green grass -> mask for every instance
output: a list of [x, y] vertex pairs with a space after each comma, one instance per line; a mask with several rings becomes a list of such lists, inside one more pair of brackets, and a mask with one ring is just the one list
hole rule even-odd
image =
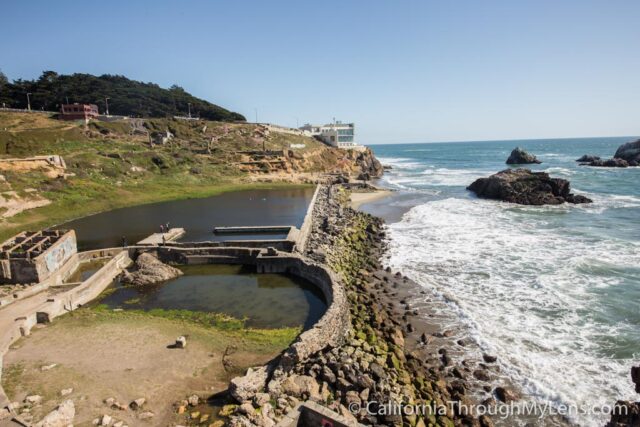
[[[235, 150], [256, 149], [252, 125], [209, 122], [187, 122], [168, 119], [152, 119], [145, 122], [149, 131], [162, 131], [169, 129], [176, 135], [171, 144], [150, 147], [145, 136], [130, 136], [128, 123], [91, 123], [87, 129], [78, 124], [58, 121], [44, 117], [0, 113], [0, 157], [23, 157], [48, 154], [61, 154], [67, 165], [67, 172], [74, 175], [65, 179], [48, 177], [40, 172], [3, 172], [8, 183], [2, 187], [2, 191], [13, 190], [23, 195], [26, 188], [37, 188], [40, 195], [52, 201], [50, 205], [24, 212], [0, 223], [0, 239], [5, 239], [19, 231], [42, 228], [62, 223], [75, 218], [122, 207], [179, 199], [208, 197], [226, 192], [258, 188], [277, 188], [291, 185], [283, 183], [265, 184], [240, 182], [244, 175], [233, 164]], [[273, 133], [267, 144], [272, 149], [286, 148], [290, 142], [287, 136]], [[217, 139], [210, 156], [203, 154], [210, 139], [217, 134]], [[317, 146], [318, 142], [307, 137], [308, 146]]]
[[203, 327], [203, 331], [221, 335], [231, 342], [240, 342], [248, 347], [253, 351], [270, 351], [274, 349], [283, 349], [289, 346], [302, 331], [302, 327], [290, 327], [270, 329], [245, 328], [245, 321], [220, 313], [212, 313], [184, 310], [171, 310], [155, 309], [146, 311], [142, 310], [123, 310], [115, 311], [102, 304], [91, 307], [83, 308], [70, 313], [61, 318], [66, 322], [70, 322], [80, 326], [84, 325], [89, 326], [97, 322], [130, 321], [137, 325], [143, 324], [146, 319], [164, 320], [173, 324], [180, 323]]

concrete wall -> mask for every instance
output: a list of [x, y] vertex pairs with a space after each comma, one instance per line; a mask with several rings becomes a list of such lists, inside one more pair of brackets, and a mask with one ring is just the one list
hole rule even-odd
[[310, 202], [305, 216], [301, 227], [298, 231], [296, 238], [296, 250], [301, 253], [304, 253], [309, 236], [312, 229], [313, 219], [313, 213], [318, 194], [320, 189], [320, 185], [317, 185], [314, 194]]
[[294, 364], [321, 350], [329, 345], [336, 346], [343, 342], [350, 328], [349, 307], [346, 293], [342, 284], [335, 274], [323, 266], [294, 254], [280, 254], [276, 256], [268, 256], [261, 254], [257, 259], [256, 267], [259, 273], [288, 273], [304, 278], [316, 286], [322, 291], [328, 306], [327, 310], [320, 320], [311, 328], [299, 335], [295, 342], [282, 354], [281, 363], [285, 370]]
[[[0, 310], [0, 361], [11, 345], [22, 336], [29, 335], [32, 327], [39, 322], [48, 322], [61, 315], [78, 308], [96, 298], [103, 290], [107, 288], [122, 270], [131, 263], [128, 251], [121, 249], [98, 271], [80, 285], [49, 298], [44, 302], [21, 301], [19, 304], [25, 305], [23, 311], [19, 305]], [[75, 258], [93, 259], [100, 254], [113, 253], [114, 249], [82, 253]], [[0, 407], [4, 407], [10, 402], [0, 385]], [[2, 371], [0, 364], [0, 375]]]

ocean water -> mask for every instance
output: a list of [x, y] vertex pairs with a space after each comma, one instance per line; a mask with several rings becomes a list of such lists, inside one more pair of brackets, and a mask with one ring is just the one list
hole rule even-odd
[[[445, 301], [448, 308], [464, 323], [470, 334], [486, 352], [498, 354], [502, 372], [522, 387], [527, 399], [557, 407], [561, 405], [592, 407], [613, 403], [619, 399], [637, 399], [630, 378], [630, 367], [640, 361], [640, 168], [615, 169], [580, 166], [574, 160], [586, 153], [610, 158], [618, 146], [633, 138], [584, 138], [572, 139], [423, 144], [378, 145], [373, 147], [380, 161], [394, 168], [386, 173], [382, 183], [399, 191], [395, 196], [369, 206], [369, 210], [397, 214], [388, 216], [389, 250], [387, 264], [414, 277], [420, 284]], [[465, 189], [473, 180], [507, 168], [504, 162], [516, 145], [536, 154], [543, 164], [527, 166], [571, 181], [573, 192], [593, 198], [594, 204], [533, 207], [479, 199]], [[569, 418], [578, 425], [602, 425], [608, 416], [576, 411]]]

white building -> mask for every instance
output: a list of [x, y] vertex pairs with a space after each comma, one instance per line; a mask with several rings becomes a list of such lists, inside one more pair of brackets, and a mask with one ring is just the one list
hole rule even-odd
[[363, 148], [355, 142], [355, 135], [354, 131], [355, 127], [353, 123], [343, 123], [338, 121], [331, 124], [321, 125], [315, 125], [307, 124], [301, 127], [300, 130], [304, 131], [307, 135], [315, 137], [327, 144], [334, 147], [349, 149], [356, 149]]

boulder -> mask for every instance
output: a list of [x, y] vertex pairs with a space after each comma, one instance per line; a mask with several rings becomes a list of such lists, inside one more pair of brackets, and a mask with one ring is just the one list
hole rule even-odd
[[169, 280], [182, 275], [183, 273], [178, 269], [163, 263], [156, 257], [149, 253], [141, 253], [138, 257], [135, 263], [136, 269], [133, 273], [125, 274], [122, 281], [138, 286], [146, 286]]
[[496, 387], [494, 391], [495, 391], [496, 397], [502, 402], [507, 403], [518, 400], [519, 399], [519, 395], [517, 393], [510, 389], [505, 387], [499, 386], [501, 387]]
[[640, 139], [632, 142], [626, 143], [620, 146], [616, 151], [613, 158], [621, 159], [629, 162], [633, 162], [637, 165], [640, 161]]
[[230, 383], [229, 390], [230, 393], [233, 398], [240, 403], [251, 400], [256, 393], [264, 389], [268, 376], [268, 372], [267, 367], [254, 368], [256, 369], [249, 368], [247, 372], [244, 376], [233, 378]]
[[142, 408], [146, 401], [146, 399], [144, 398], [139, 398], [134, 400], [129, 404], [129, 406], [133, 411], [138, 410]]
[[576, 159], [576, 162], [585, 163], [589, 163], [600, 160], [602, 159], [598, 156], [592, 155], [588, 155], [586, 154], [580, 157], [581, 158]]
[[633, 427], [640, 426], [640, 402], [617, 401], [615, 405], [613, 406], [610, 420], [605, 427]]
[[519, 147], [516, 147], [511, 153], [506, 162], [508, 164], [540, 164], [541, 162], [536, 157], [536, 156], [526, 152], [526, 151]]
[[617, 158], [608, 159], [604, 160], [600, 159], [592, 161], [593, 162], [588, 163], [588, 166], [601, 167], [614, 167], [625, 168], [629, 166], [629, 163], [625, 160]]
[[73, 420], [75, 416], [75, 407], [72, 400], [67, 400], [62, 403], [53, 411], [47, 415], [39, 422], [34, 425], [36, 427], [66, 427], [73, 424]]
[[635, 385], [635, 391], [640, 394], [640, 364], [639, 366], [633, 367], [632, 367], [631, 371], [631, 375], [632, 381]]
[[478, 197], [499, 200], [526, 205], [543, 205], [548, 204], [557, 205], [565, 202], [574, 203], [588, 203], [593, 202], [588, 198], [570, 193], [570, 181], [558, 178], [551, 178], [546, 172], [533, 172], [527, 169], [520, 168], [503, 170], [487, 178], [479, 178], [466, 188], [476, 193]]
[[181, 336], [177, 338], [175, 342], [175, 347], [178, 348], [186, 348], [187, 343], [186, 338], [185, 336]]

